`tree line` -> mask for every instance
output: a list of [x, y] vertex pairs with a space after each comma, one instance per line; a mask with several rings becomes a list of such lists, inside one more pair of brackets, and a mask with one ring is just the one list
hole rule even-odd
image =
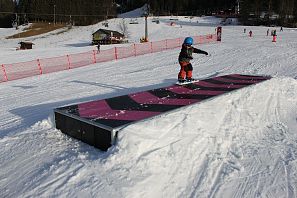
[[235, 14], [239, 17], [243, 24], [259, 25], [261, 24], [265, 25], [269, 25], [273, 24], [278, 25], [297, 26], [297, 0], [118, 0], [117, 2], [123, 6], [121, 12], [134, 9], [143, 5], [146, 3], [150, 5], [150, 12], [156, 15], [193, 15], [197, 16], [206, 15], [224, 15], [226, 16]]
[[[71, 0], [73, 1], [65, 0], [19, 0], [18, 5], [12, 0], [0, 0], [0, 26], [4, 26], [10, 25], [14, 22], [21, 24], [27, 21], [32, 22], [37, 22], [41, 21], [48, 22], [74, 23], [77, 25], [86, 25], [93, 24], [100, 21], [104, 20], [108, 18], [112, 18], [116, 17], [116, 5], [114, 0]], [[5, 24], [1, 22], [1, 18], [4, 23], [5, 20]]]
[[0, 0], [0, 27], [11, 27], [12, 23], [12, 13], [15, 12], [16, 4], [14, 1], [10, 0]]
[[279, 25], [292, 26], [296, 27], [297, 17], [297, 0], [241, 0], [241, 10], [240, 15], [243, 22], [251, 22], [256, 25], [259, 24], [269, 25], [272, 24]]
[[[273, 24], [291, 26], [296, 26], [297, 18], [297, 0], [70, 0], [19, 0], [17, 5], [15, 0], [0, 0], [0, 27], [10, 27], [14, 23], [22, 24], [27, 21], [31, 22], [40, 21], [52, 22], [75, 23], [75, 25], [88, 25], [110, 18], [116, 17], [117, 14], [129, 11], [141, 7], [145, 4], [149, 5], [149, 13], [158, 16], [167, 15], [188, 15], [192, 16], [211, 15], [232, 15], [236, 14], [244, 24], [258, 25], [261, 24], [268, 25]], [[239, 5], [239, 13], [236, 12]]]
[[135, 9], [136, 7], [140, 7], [147, 3], [150, 7], [150, 11], [156, 15], [208, 15], [214, 12], [218, 12], [222, 10], [234, 10], [236, 0], [118, 0], [117, 2], [121, 5], [123, 5], [121, 12], [126, 12], [124, 11]]

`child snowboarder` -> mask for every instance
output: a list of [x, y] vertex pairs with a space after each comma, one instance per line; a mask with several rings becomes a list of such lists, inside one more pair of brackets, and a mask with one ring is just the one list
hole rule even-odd
[[[181, 67], [181, 68], [178, 75], [178, 80], [180, 83], [188, 81], [193, 81], [192, 76], [192, 72], [193, 68], [191, 63], [189, 61], [193, 59], [192, 54], [192, 53], [203, 54], [207, 55], [209, 54], [205, 51], [192, 47], [193, 42], [193, 38], [189, 37], [186, 37], [184, 41], [180, 52], [178, 60]], [[185, 78], [186, 76], [186, 80]]]

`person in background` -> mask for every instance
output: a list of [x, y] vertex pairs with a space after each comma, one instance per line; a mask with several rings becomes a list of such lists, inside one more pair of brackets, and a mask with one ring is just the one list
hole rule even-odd
[[182, 83], [183, 82], [195, 80], [192, 77], [192, 73], [193, 69], [192, 65], [189, 61], [193, 59], [192, 55], [193, 53], [209, 55], [208, 54], [207, 52], [193, 47], [193, 38], [189, 37], [186, 37], [183, 43], [181, 50], [179, 54], [178, 60], [180, 65], [180, 70], [178, 74], [178, 81]]
[[249, 34], [249, 36], [252, 37], [252, 31], [250, 29]]
[[269, 28], [267, 31], [267, 37], [269, 34]]
[[97, 46], [97, 53], [100, 53], [100, 43], [98, 43]]

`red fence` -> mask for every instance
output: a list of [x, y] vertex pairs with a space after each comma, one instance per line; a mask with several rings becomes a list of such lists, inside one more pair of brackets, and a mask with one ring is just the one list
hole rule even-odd
[[[99, 53], [95, 50], [83, 53], [64, 55], [64, 56], [48, 58], [34, 60], [32, 61], [18, 63], [6, 64], [2, 64], [0, 72], [0, 82], [10, 81], [27, 77], [60, 71], [84, 66], [96, 63], [115, 60], [119, 59], [151, 53], [163, 51], [168, 49], [172, 49], [180, 47], [184, 38], [178, 38], [176, 39], [169, 39], [160, 41], [135, 44], [125, 47], [116, 47], [111, 49], [105, 50], [101, 50]], [[208, 34], [210, 35], [197, 36], [193, 36], [194, 44], [198, 44], [209, 43], [217, 40], [217, 34]]]

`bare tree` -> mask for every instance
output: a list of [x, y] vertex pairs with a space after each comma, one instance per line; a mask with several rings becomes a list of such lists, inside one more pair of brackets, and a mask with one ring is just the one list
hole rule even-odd
[[127, 38], [128, 38], [129, 34], [128, 30], [128, 26], [125, 20], [123, 18], [122, 20], [118, 25], [118, 27], [121, 33]]

